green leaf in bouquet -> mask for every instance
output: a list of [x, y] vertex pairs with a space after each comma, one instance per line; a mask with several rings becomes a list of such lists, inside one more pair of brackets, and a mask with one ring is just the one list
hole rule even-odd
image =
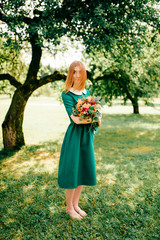
[[106, 104], [104, 99], [102, 99], [102, 101], [100, 103], [101, 107], [102, 107]]
[[91, 125], [91, 130], [95, 131], [93, 132], [95, 133], [96, 132], [98, 127], [98, 123], [97, 122], [93, 122]]
[[100, 101], [101, 97], [95, 97], [95, 101], [98, 102], [96, 101]]
[[96, 117], [101, 117], [101, 114], [98, 110], [96, 113]]
[[94, 106], [89, 106], [89, 109], [94, 110]]
[[99, 121], [99, 118], [98, 117], [94, 117], [94, 119], [93, 120], [97, 122]]
[[95, 113], [94, 112], [94, 110], [88, 110], [89, 114]]
[[76, 116], [79, 114], [79, 111], [76, 109], [73, 110], [73, 115]]

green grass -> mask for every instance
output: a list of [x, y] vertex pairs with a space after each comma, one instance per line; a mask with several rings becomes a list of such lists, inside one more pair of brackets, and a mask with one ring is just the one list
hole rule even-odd
[[[160, 115], [155, 115], [111, 114], [103, 114], [103, 122], [97, 133], [94, 137], [97, 174], [98, 184], [94, 187], [84, 187], [80, 201], [80, 205], [89, 215], [81, 221], [70, 219], [65, 213], [65, 201], [64, 190], [59, 188], [57, 182], [58, 164], [61, 145], [66, 127], [67, 119], [62, 123], [63, 108], [56, 116], [55, 123], [58, 118], [57, 128], [53, 123], [46, 127], [46, 121], [40, 121], [36, 128], [44, 129], [36, 139], [31, 140], [37, 144], [28, 144], [18, 152], [0, 151], [1, 167], [1, 209], [0, 228], [1, 232], [0, 239], [26, 240], [45, 239], [49, 240], [56, 239], [100, 239], [119, 240], [123, 239], [146, 240], [159, 239], [160, 235], [159, 221], [160, 217], [159, 211], [160, 207], [159, 188], [160, 144]], [[28, 112], [25, 128], [28, 129], [27, 141], [35, 137], [32, 129], [32, 137], [29, 126], [34, 122], [29, 120], [32, 114]], [[55, 133], [52, 139], [49, 134], [49, 140], [45, 139], [45, 126], [48, 130], [52, 126]], [[49, 115], [53, 120], [53, 115], [48, 114], [46, 118], [50, 121]], [[52, 110], [55, 112], [56, 106]], [[44, 120], [44, 114], [41, 119]]]

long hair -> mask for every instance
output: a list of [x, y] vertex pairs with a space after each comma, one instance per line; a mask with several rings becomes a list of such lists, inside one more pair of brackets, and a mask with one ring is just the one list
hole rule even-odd
[[79, 90], [79, 91], [84, 89], [85, 88], [86, 78], [87, 80], [87, 75], [85, 67], [83, 63], [79, 61], [73, 61], [68, 70], [67, 79], [66, 77], [65, 86], [65, 93], [66, 93], [71, 89], [69, 88], [73, 87], [74, 83], [73, 75], [75, 67], [79, 66], [81, 69], [81, 75], [78, 86], [77, 85], [75, 90]]

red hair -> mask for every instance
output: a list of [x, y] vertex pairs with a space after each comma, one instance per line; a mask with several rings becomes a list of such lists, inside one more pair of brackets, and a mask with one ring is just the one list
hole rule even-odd
[[87, 80], [87, 75], [85, 67], [83, 63], [79, 61], [76, 61], [72, 62], [72, 63], [69, 68], [67, 76], [65, 83], [65, 92], [67, 93], [74, 84], [73, 75], [75, 67], [79, 66], [81, 69], [81, 77], [78, 85], [76, 89], [74, 90], [79, 90], [79, 91], [84, 89], [85, 88], [86, 78]]

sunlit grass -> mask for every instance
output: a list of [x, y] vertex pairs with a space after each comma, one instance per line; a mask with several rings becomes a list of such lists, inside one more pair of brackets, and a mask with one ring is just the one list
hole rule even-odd
[[[91, 239], [128, 240], [132, 239], [141, 240], [146, 240], [159, 239], [160, 234], [159, 230], [159, 216], [160, 200], [159, 196], [160, 174], [159, 170], [160, 164], [160, 119], [159, 115], [141, 115], [139, 116], [131, 114], [103, 114], [103, 118], [102, 125], [94, 136], [97, 177], [98, 184], [94, 187], [84, 187], [80, 201], [80, 206], [87, 211], [88, 216], [80, 222], [69, 218], [65, 213], [65, 205], [64, 190], [59, 189], [57, 182], [58, 170], [58, 165], [62, 140], [68, 123], [67, 116], [62, 117], [62, 111], [58, 112], [55, 105], [52, 112], [56, 112], [56, 118], [51, 117], [54, 123], [46, 125], [47, 120], [43, 117], [38, 120], [39, 122], [35, 129], [30, 130], [34, 118], [30, 118], [32, 111], [26, 116], [25, 129], [31, 134], [27, 135], [27, 145], [17, 152], [0, 151], [1, 167], [1, 212], [2, 216], [0, 220], [1, 239], [29, 240], [42, 239], [46, 239], [50, 240], [55, 239]], [[51, 129], [48, 141], [45, 132], [46, 127]], [[39, 117], [42, 110], [40, 107], [35, 114]], [[38, 132], [38, 127], [44, 131], [39, 135], [35, 136]], [[48, 121], [51, 113], [46, 113]], [[30, 144], [29, 138], [35, 143]], [[53, 139], [50, 138], [54, 132]], [[58, 122], [55, 128], [56, 119]]]

